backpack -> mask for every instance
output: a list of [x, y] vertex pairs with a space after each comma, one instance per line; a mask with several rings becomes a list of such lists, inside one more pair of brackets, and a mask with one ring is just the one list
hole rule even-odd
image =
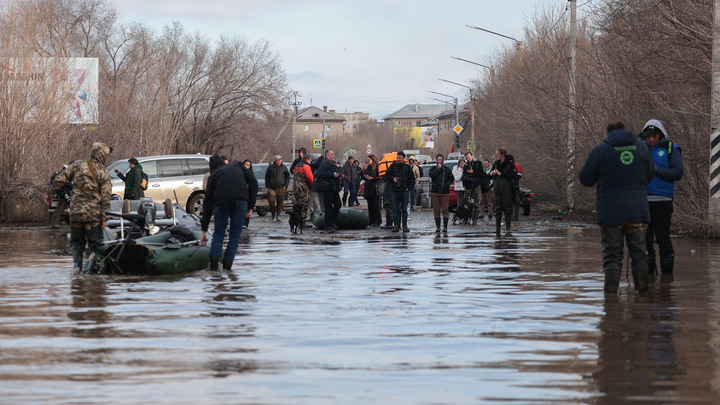
[[147, 190], [149, 182], [149, 176], [143, 171], [141, 171], [142, 177], [142, 179], [140, 185], [143, 190]]

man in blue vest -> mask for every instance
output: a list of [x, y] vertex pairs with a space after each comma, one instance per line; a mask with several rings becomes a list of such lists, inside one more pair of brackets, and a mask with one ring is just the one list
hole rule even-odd
[[649, 148], [655, 167], [655, 177], [648, 186], [648, 202], [651, 220], [648, 228], [647, 235], [648, 269], [653, 274], [657, 274], [657, 269], [654, 245], [654, 241], [658, 243], [661, 274], [672, 274], [674, 265], [674, 251], [670, 236], [671, 219], [673, 211], [674, 182], [681, 179], [683, 174], [683, 164], [681, 152], [681, 148], [672, 142], [660, 121], [653, 119], [646, 123], [640, 135], [641, 139], [644, 139]]

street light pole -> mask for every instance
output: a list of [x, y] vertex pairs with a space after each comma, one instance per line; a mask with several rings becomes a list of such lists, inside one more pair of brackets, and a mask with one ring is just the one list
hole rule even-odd
[[498, 36], [513, 40], [516, 44], [516, 48], [518, 51], [522, 51], [523, 44], [522, 41], [520, 41], [512, 37], [505, 35], [489, 30], [479, 27], [467, 24], [466, 23], [466, 27], [475, 29], [490, 33]]
[[454, 99], [455, 118], [456, 126], [459, 125], [459, 121], [458, 102], [458, 98], [447, 94], [431, 91], [428, 90], [429, 92], [447, 97]]
[[[457, 60], [472, 64], [486, 68], [490, 70], [491, 78], [491, 125], [490, 132], [495, 139], [495, 130], [496, 126], [495, 119], [495, 70], [493, 67], [482, 64], [461, 58], [451, 56], [451, 58]], [[474, 106], [473, 108], [473, 123], [474, 121]]]
[[458, 83], [448, 80], [440, 78], [439, 80], [452, 84], [463, 87], [468, 89], [470, 94], [471, 108], [471, 121], [470, 119], [471, 127], [471, 137], [472, 147], [471, 149], [475, 156], [476, 141], [475, 143], [474, 118], [474, 99], [473, 90], [471, 87]]

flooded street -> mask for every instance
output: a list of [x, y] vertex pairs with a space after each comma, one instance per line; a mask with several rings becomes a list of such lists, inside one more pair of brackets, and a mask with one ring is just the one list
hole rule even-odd
[[512, 237], [495, 238], [491, 226], [451, 226], [448, 236], [435, 237], [430, 211], [412, 212], [409, 235], [394, 234], [387, 230], [341, 231], [332, 234], [308, 229], [304, 235], [290, 235], [287, 224], [254, 218], [244, 236], [232, 272], [201, 271], [169, 277], [86, 276], [73, 273], [66, 232], [40, 228], [0, 228], [0, 403], [114, 403], [314, 404], [385, 403], [408, 404], [543, 403], [617, 404], [622, 403], [719, 404], [720, 298], [720, 242], [674, 239], [677, 258], [674, 279], [651, 278], [650, 293], [636, 296], [623, 277], [618, 297], [604, 297], [598, 229], [593, 225], [568, 231], [566, 223], [547, 229], [532, 216], [522, 219]]

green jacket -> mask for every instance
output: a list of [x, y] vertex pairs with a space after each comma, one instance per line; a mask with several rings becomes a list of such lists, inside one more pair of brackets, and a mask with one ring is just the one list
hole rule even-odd
[[124, 199], [133, 200], [138, 200], [144, 196], [144, 191], [141, 186], [142, 176], [142, 164], [138, 164], [128, 172], [126, 176], [121, 173], [118, 173], [118, 177], [125, 182], [125, 188]]

